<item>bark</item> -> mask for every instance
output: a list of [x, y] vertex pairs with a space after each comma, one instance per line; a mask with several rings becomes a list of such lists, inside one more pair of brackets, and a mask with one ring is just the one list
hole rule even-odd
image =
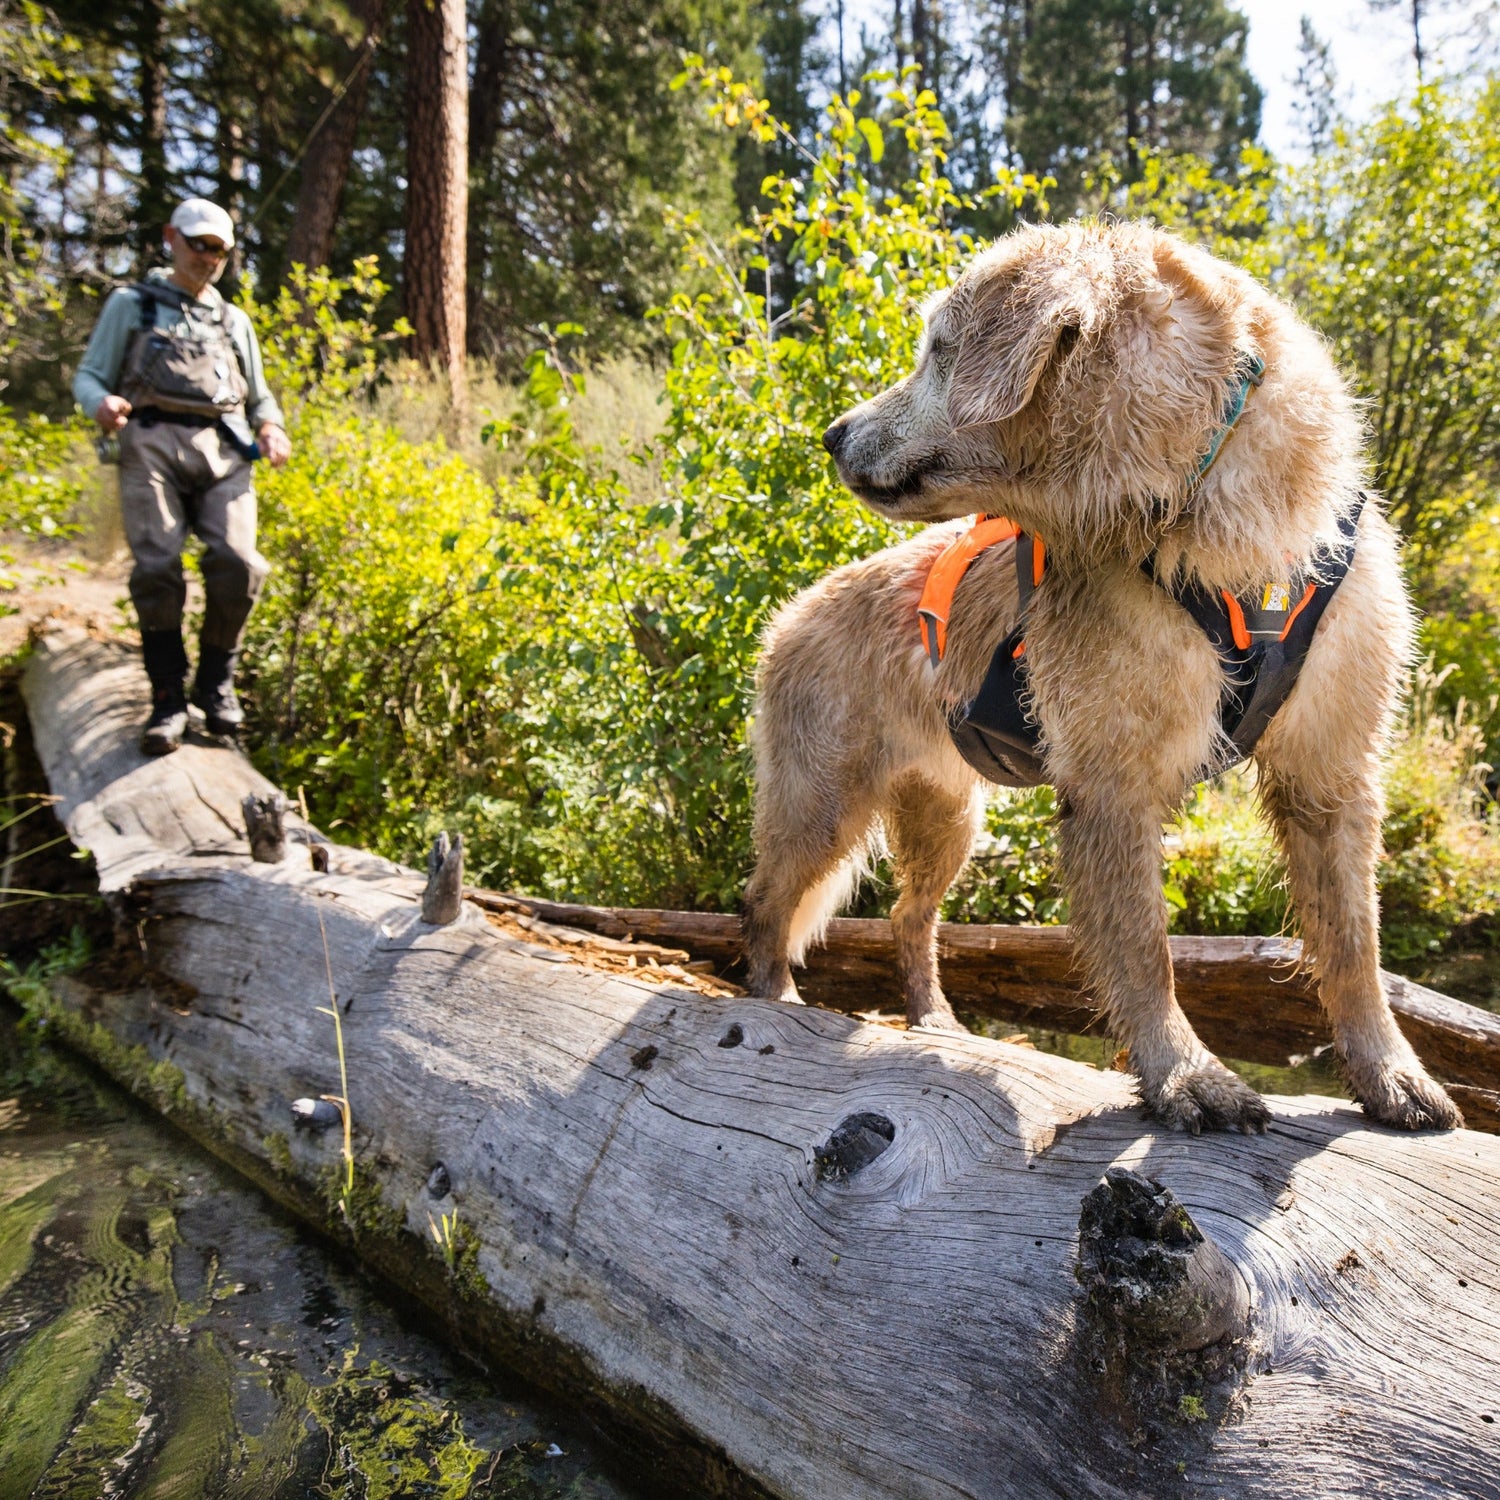
[[296, 209], [286, 253], [287, 269], [297, 263], [311, 270], [329, 264], [341, 202], [367, 100], [373, 50], [385, 18], [385, 0], [354, 0], [350, 11], [361, 32], [358, 41], [339, 47], [334, 69], [339, 86], [359, 62], [361, 66], [309, 145], [304, 159]]
[[510, 47], [511, 11], [509, 0], [487, 0], [481, 10], [477, 28], [473, 84], [469, 100], [468, 150], [471, 169], [478, 170], [495, 150], [502, 117]]
[[[56, 629], [38, 642], [24, 685], [34, 742], [72, 839], [90, 848], [138, 968], [105, 987], [55, 980], [52, 1027], [299, 1212], [344, 1234], [364, 1261], [428, 1301], [455, 1337], [616, 1418], [654, 1458], [652, 1492], [842, 1500], [1032, 1500], [1038, 1496], [1103, 1497], [1347, 1495], [1500, 1497], [1492, 1446], [1500, 1363], [1500, 1142], [1469, 1132], [1408, 1136], [1368, 1126], [1353, 1107], [1327, 1099], [1276, 1100], [1267, 1136], [1174, 1137], [1141, 1120], [1124, 1077], [982, 1038], [904, 1032], [830, 1012], [746, 999], [649, 968], [625, 942], [560, 944], [468, 902], [450, 927], [420, 921], [421, 877], [353, 849], [331, 846], [326, 874], [295, 856], [316, 834], [290, 814], [288, 859], [253, 863], [239, 824], [240, 799], [273, 791], [234, 750], [197, 743], [148, 764], [133, 747], [147, 689], [135, 659], [115, 644]], [[340, 1130], [319, 1130], [319, 1097], [340, 1092], [329, 991], [348, 1063], [356, 1185], [345, 1193]]]
[[931, 0], [911, 0], [911, 29], [912, 59], [919, 69], [919, 85], [935, 89], [936, 81], [933, 71], [929, 45], [928, 26], [928, 6]]
[[417, 358], [434, 363], [448, 376], [456, 403], [461, 402], [464, 383], [467, 189], [468, 67], [464, 0], [408, 0], [407, 157], [407, 223], [403, 264], [407, 316], [413, 327], [412, 352]]

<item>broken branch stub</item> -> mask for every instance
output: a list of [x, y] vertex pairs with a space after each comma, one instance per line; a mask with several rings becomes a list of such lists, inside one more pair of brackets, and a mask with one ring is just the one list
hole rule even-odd
[[429, 853], [427, 864], [428, 876], [421, 907], [422, 920], [433, 925], [448, 925], [457, 919], [462, 903], [463, 873], [463, 842], [461, 833], [454, 835], [451, 843], [447, 832], [438, 835]]
[[1248, 1291], [1238, 1271], [1201, 1231], [1171, 1190], [1125, 1167], [1109, 1167], [1103, 1181], [1083, 1199], [1077, 1273], [1092, 1312], [1116, 1346], [1129, 1356], [1195, 1352], [1245, 1333], [1249, 1309]]
[[241, 802], [252, 861], [264, 863], [279, 863], [284, 859], [286, 848], [285, 816], [289, 805], [285, 797], [278, 791], [262, 798], [248, 793]]

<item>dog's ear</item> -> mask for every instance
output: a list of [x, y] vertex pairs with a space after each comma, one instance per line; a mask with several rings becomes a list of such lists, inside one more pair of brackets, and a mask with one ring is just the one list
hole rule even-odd
[[948, 391], [948, 416], [954, 429], [999, 422], [1020, 412], [1028, 403], [1048, 363], [1061, 348], [1065, 351], [1079, 335], [1092, 331], [1098, 312], [1089, 284], [1084, 277], [1070, 277], [1062, 284], [1050, 279], [1039, 284], [1016, 283], [979, 290], [966, 325]]

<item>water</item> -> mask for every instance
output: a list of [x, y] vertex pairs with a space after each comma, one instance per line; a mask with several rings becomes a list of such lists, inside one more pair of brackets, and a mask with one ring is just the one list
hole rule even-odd
[[453, 1355], [422, 1331], [420, 1310], [396, 1308], [339, 1259], [222, 1167], [83, 1068], [40, 1043], [0, 1006], [0, 1500], [93, 1500], [105, 1497], [381, 1500], [387, 1497], [512, 1497], [516, 1500], [639, 1500], [603, 1451], [534, 1402]]

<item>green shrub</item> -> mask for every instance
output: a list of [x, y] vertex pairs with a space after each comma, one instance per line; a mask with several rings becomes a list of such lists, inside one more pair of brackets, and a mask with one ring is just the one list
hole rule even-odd
[[57, 423], [38, 413], [19, 416], [0, 404], [0, 529], [37, 537], [75, 535], [81, 528], [80, 508], [88, 487], [88, 473], [95, 460], [87, 441], [94, 428], [81, 418]]
[[1427, 569], [1422, 644], [1433, 660], [1443, 665], [1444, 675], [1436, 700], [1441, 707], [1475, 726], [1485, 739], [1487, 760], [1500, 764], [1500, 500], [1492, 496], [1486, 505], [1474, 507], [1474, 513], [1453, 527]]
[[1172, 931], [1206, 935], [1273, 935], [1282, 931], [1286, 923], [1287, 899], [1278, 852], [1258, 807], [1251, 773], [1240, 769], [1197, 788], [1166, 840], [1164, 892]]
[[976, 845], [972, 859], [949, 892], [943, 908], [946, 920], [995, 923], [1054, 923], [1067, 921], [1067, 902], [1060, 883], [1054, 832], [1055, 798], [1050, 786], [1025, 791], [1000, 791], [987, 811], [985, 830]]
[[1500, 808], [1484, 802], [1481, 786], [1483, 737], [1478, 727], [1459, 715], [1449, 716], [1435, 706], [1448, 672], [1434, 672], [1429, 668], [1419, 672], [1404, 729], [1393, 750], [1387, 782], [1385, 853], [1379, 870], [1383, 952], [1391, 966], [1408, 970], [1445, 948], [1467, 924], [1493, 922], [1500, 913]]

